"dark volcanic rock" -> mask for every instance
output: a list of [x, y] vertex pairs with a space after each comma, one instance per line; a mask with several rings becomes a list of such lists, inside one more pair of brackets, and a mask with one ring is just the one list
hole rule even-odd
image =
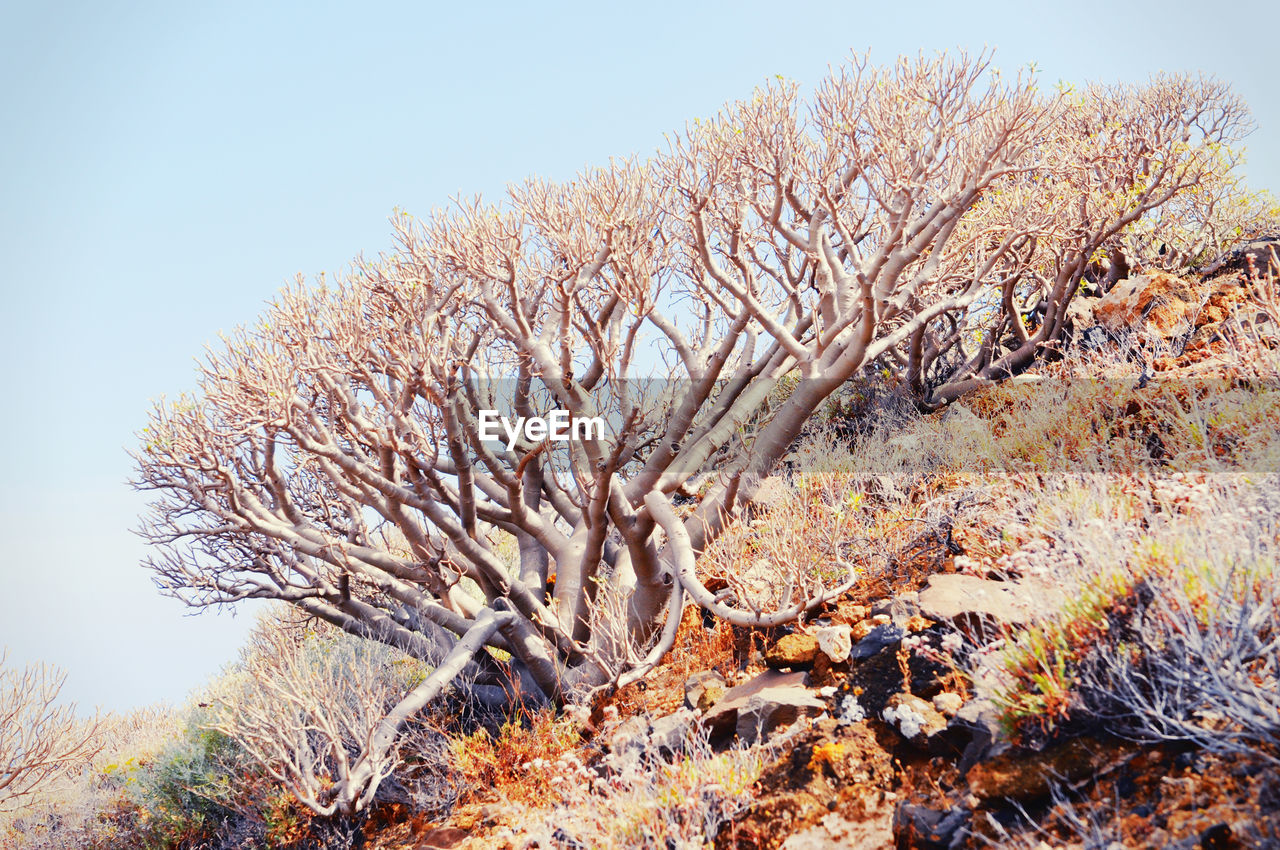
[[948, 850], [956, 839], [964, 837], [962, 831], [967, 825], [971, 816], [969, 811], [961, 807], [953, 807], [945, 811], [934, 810], [923, 806], [909, 803], [901, 803], [894, 813], [894, 834], [899, 845], [924, 850]]
[[878, 655], [888, 649], [896, 647], [906, 635], [905, 630], [899, 626], [890, 624], [883, 624], [873, 627], [868, 634], [854, 645], [849, 656], [851, 661], [863, 660]]

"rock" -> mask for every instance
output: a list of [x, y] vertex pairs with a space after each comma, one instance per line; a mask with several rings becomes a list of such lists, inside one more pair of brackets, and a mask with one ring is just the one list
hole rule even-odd
[[1280, 239], [1274, 236], [1257, 239], [1242, 244], [1220, 263], [1215, 264], [1204, 271], [1209, 272], [1222, 270], [1241, 271], [1257, 276], [1280, 273], [1280, 266], [1276, 262], [1276, 258], [1280, 258]]
[[813, 688], [818, 688], [837, 685], [849, 671], [849, 665], [847, 659], [839, 662], [832, 661], [826, 653], [820, 651], [815, 657], [813, 666], [809, 672], [808, 684]]
[[685, 705], [690, 708], [704, 713], [725, 695], [727, 684], [725, 678], [718, 671], [709, 670], [694, 674], [687, 679], [684, 686], [685, 696]]
[[827, 707], [826, 703], [806, 687], [783, 686], [763, 689], [751, 695], [738, 711], [736, 726], [737, 737], [745, 743], [754, 743], [765, 740], [772, 731], [792, 724], [802, 716], [814, 717], [823, 713]]
[[1086, 331], [1095, 325], [1093, 314], [1093, 308], [1100, 299], [1078, 294], [1070, 302], [1064, 315], [1064, 323], [1070, 325], [1078, 335], [1082, 337]]
[[894, 624], [903, 625], [911, 618], [920, 614], [917, 592], [905, 592], [890, 599], [882, 600], [871, 607], [873, 616], [887, 616]]
[[818, 650], [818, 639], [814, 636], [801, 631], [784, 636], [765, 652], [765, 661], [772, 668], [793, 668], [811, 665]]
[[881, 713], [882, 719], [899, 730], [904, 738], [926, 740], [944, 731], [947, 727], [947, 720], [932, 704], [912, 694], [898, 693], [889, 698], [887, 706]]
[[944, 692], [934, 696], [932, 700], [934, 708], [946, 717], [954, 717], [960, 710], [964, 704], [963, 698], [958, 694], [950, 692]]
[[468, 831], [454, 827], [440, 827], [430, 829], [419, 838], [419, 842], [415, 845], [415, 850], [442, 850], [458, 845], [470, 835]]
[[888, 502], [904, 502], [908, 498], [898, 488], [891, 475], [878, 475], [873, 478], [873, 484], [867, 489], [874, 495]]
[[885, 625], [889, 624], [892, 618], [887, 614], [879, 614], [862, 620], [856, 623], [851, 629], [851, 636], [853, 641], [859, 641], [866, 637], [876, 626]]
[[[927, 699], [942, 691], [942, 680], [951, 672], [946, 665], [917, 652], [911, 652], [907, 657], [907, 670], [910, 681], [905, 681], [898, 657], [901, 637], [891, 642], [861, 643], [855, 646], [851, 655], [850, 672], [846, 678], [842, 690], [855, 696], [868, 715], [878, 717], [887, 705], [891, 696], [908, 690]], [[936, 650], [941, 641], [935, 633], [925, 633], [920, 638]], [[866, 657], [860, 657], [860, 647], [868, 649], [873, 646], [877, 649]], [[897, 629], [889, 625], [886, 629]]]
[[1040, 753], [1008, 752], [988, 761], [973, 765], [967, 772], [967, 780], [971, 792], [984, 800], [1002, 798], [1017, 801], [1026, 801], [1048, 796], [1052, 782], [1058, 784], [1075, 782], [1087, 777], [1106, 760], [1097, 746], [1084, 739], [1075, 739]]
[[774, 670], [767, 670], [757, 676], [728, 690], [705, 714], [702, 722], [711, 732], [713, 738], [723, 738], [736, 728], [739, 712], [753, 696], [767, 693], [768, 698], [780, 701], [795, 700], [799, 705], [809, 701], [823, 705], [819, 699], [805, 686], [805, 674], [801, 672], [784, 673]]
[[[852, 648], [848, 657], [852, 660], [857, 660], [869, 658], [899, 644], [906, 635], [905, 630], [895, 625], [883, 624], [872, 626], [858, 641]], [[860, 630], [855, 629], [852, 634], [856, 634]]]
[[978, 762], [1008, 749], [1008, 743], [1004, 737], [998, 707], [988, 698], [975, 698], [965, 703], [951, 720], [950, 728], [958, 733], [962, 740], [967, 740], [957, 767], [962, 774]]
[[860, 817], [854, 821], [836, 811], [821, 818], [817, 824], [797, 831], [788, 836], [779, 850], [829, 850], [835, 846], [847, 850], [882, 850], [893, 845], [893, 829], [892, 816], [887, 807], [868, 818]]
[[1093, 314], [1098, 323], [1109, 332], [1116, 333], [1147, 328], [1167, 339], [1180, 335], [1191, 328], [1200, 302], [1191, 283], [1168, 273], [1154, 270], [1122, 280], [1094, 305]]
[[641, 752], [647, 747], [649, 727], [648, 719], [642, 715], [635, 715], [624, 721], [609, 737], [608, 746], [610, 754], [616, 760], [624, 758], [629, 754]]
[[1187, 341], [1184, 352], [1189, 353], [1208, 348], [1217, 342], [1251, 340], [1256, 336], [1264, 340], [1277, 336], [1277, 325], [1266, 312], [1241, 308], [1218, 321], [1198, 322], [1196, 330]]
[[918, 614], [916, 614], [906, 619], [903, 625], [907, 632], [914, 633], [924, 631], [929, 629], [936, 625], [934, 622]]
[[842, 600], [837, 603], [836, 620], [850, 625], [861, 621], [867, 617], [869, 612], [866, 606], [849, 602]]
[[745, 808], [716, 834], [716, 850], [739, 850], [787, 847], [791, 850], [815, 850], [836, 847], [857, 850], [880, 850], [894, 846], [892, 830], [894, 805], [882, 789], [893, 787], [895, 776], [892, 753], [886, 750], [874, 730], [865, 724], [840, 728], [834, 719], [819, 719], [788, 742], [765, 768]]
[[954, 839], [963, 835], [962, 831], [969, 821], [971, 812], [962, 807], [952, 807], [945, 811], [932, 810], [924, 806], [904, 802], [898, 805], [894, 815], [894, 835], [899, 845], [924, 850], [945, 850], [951, 846]]
[[1086, 351], [1100, 351], [1106, 348], [1115, 341], [1111, 334], [1100, 326], [1094, 325], [1083, 330], [1079, 336], [1079, 347]]
[[1216, 283], [1196, 317], [1197, 328], [1207, 325], [1220, 323], [1231, 317], [1246, 300], [1247, 292], [1244, 282], [1235, 276]]
[[814, 632], [819, 651], [826, 655], [832, 662], [842, 662], [848, 659], [852, 646], [851, 627], [846, 625], [835, 625], [816, 628]]
[[1046, 580], [997, 581], [958, 573], [954, 574], [936, 574], [930, 577], [928, 584], [919, 594], [921, 614], [931, 620], [956, 622], [981, 629], [983, 620], [1012, 625], [1027, 624], [1036, 613], [1048, 613], [1052, 604], [1059, 596], [1061, 590], [1055, 590]]
[[608, 751], [603, 760], [603, 764], [613, 771], [621, 772], [629, 767], [641, 764], [656, 749], [659, 754], [667, 758], [684, 751], [692, 735], [693, 725], [697, 717], [696, 711], [683, 707], [673, 713], [651, 720], [647, 715], [636, 715], [627, 719], [609, 736]]
[[665, 758], [683, 752], [690, 738], [695, 714], [687, 708], [654, 720], [648, 731], [648, 741], [651, 746], [656, 746]]

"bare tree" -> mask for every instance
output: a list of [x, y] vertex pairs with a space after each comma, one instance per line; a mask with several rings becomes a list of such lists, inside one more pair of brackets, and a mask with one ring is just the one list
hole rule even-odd
[[98, 717], [85, 721], [76, 717], [74, 704], [57, 705], [57, 700], [66, 675], [46, 664], [30, 665], [21, 671], [5, 667], [7, 651], [0, 653], [0, 812], [14, 810], [32, 801], [35, 797], [78, 769], [87, 765], [103, 746], [102, 723]]
[[1025, 370], [1035, 360], [1059, 349], [1072, 299], [1093, 274], [1098, 291], [1129, 275], [1130, 258], [1150, 261], [1159, 255], [1150, 249], [1152, 232], [1168, 233], [1170, 241], [1212, 217], [1215, 206], [1240, 196], [1238, 183], [1227, 176], [1238, 160], [1229, 146], [1250, 130], [1247, 108], [1221, 81], [1187, 76], [1157, 76], [1148, 85], [1090, 86], [1080, 91], [1060, 86], [1054, 120], [1035, 148], [1026, 168], [982, 199], [972, 217], [1014, 241], [983, 274], [971, 276], [962, 263], [953, 266], [960, 279], [955, 283], [974, 295], [963, 310], [949, 310], [944, 322], [919, 328], [910, 343], [891, 355], [893, 362], [904, 363], [913, 385], [930, 403], [946, 403], [974, 389]]
[[[418, 658], [469, 673], [478, 693], [501, 698], [503, 680], [515, 679], [527, 698], [562, 701], [581, 689], [627, 683], [647, 673], [671, 645], [686, 597], [735, 624], [777, 624], [796, 617], [846, 588], [859, 567], [833, 546], [829, 568], [790, 583], [765, 606], [705, 586], [695, 559], [738, 519], [819, 406], [847, 379], [875, 363], [908, 373], [927, 405], [1025, 367], [1061, 334], [1063, 312], [1093, 253], [1135, 219], [1197, 180], [1200, 146], [1224, 140], [1244, 120], [1240, 107], [1220, 85], [1172, 78], [1141, 89], [1041, 95], [1028, 75], [1004, 79], [982, 59], [960, 56], [872, 67], [860, 59], [833, 72], [805, 107], [792, 83], [771, 84], [671, 139], [668, 151], [647, 162], [615, 162], [562, 185], [534, 179], [511, 188], [503, 205], [464, 201], [421, 222], [396, 217], [397, 250], [356, 266], [338, 282], [298, 283], [281, 293], [259, 324], [237, 332], [203, 364], [200, 396], [158, 405], [142, 435], [137, 486], [157, 494], [142, 533], [160, 548], [151, 565], [164, 589], [197, 606], [261, 597], [284, 600], [353, 634], [387, 642]], [[532, 418], [554, 409], [608, 423], [604, 437], [557, 442], [543, 430], [482, 440], [485, 410]], [[1022, 325], [1023, 300], [1032, 289], [1041, 302], [1039, 330]]]
[[405, 676], [397, 675], [397, 656], [385, 645], [315, 633], [300, 636], [283, 620], [267, 617], [256, 630], [245, 653], [240, 688], [218, 696], [209, 727], [232, 737], [271, 775], [317, 815], [351, 817], [367, 809], [381, 783], [399, 764], [397, 743], [403, 722], [419, 710], [456, 675], [460, 666], [483, 645], [485, 627], [496, 622], [491, 611], [479, 615], [471, 637], [460, 641], [458, 649], [405, 695]]

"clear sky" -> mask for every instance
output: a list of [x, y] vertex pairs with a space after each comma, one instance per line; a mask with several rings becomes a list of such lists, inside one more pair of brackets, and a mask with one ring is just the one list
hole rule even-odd
[[1251, 183], [1280, 190], [1280, 102], [1269, 65], [1280, 18], [1274, 3], [1004, 3], [776, 3], [477, 4], [284, 2], [20, 3], [0, 2], [0, 363], [0, 645], [10, 647], [9, 664], [46, 659], [68, 670], [67, 697], [118, 710], [163, 699], [177, 702], [234, 655], [252, 616], [190, 615], [179, 602], [158, 595], [140, 564], [144, 547], [129, 532], [145, 502], [125, 486], [132, 464], [126, 455], [152, 398], [194, 388], [194, 359], [217, 333], [254, 318], [267, 298], [296, 273], [339, 269], [360, 252], [374, 254], [390, 245], [389, 215], [395, 206], [423, 215], [456, 193], [496, 195], [506, 183], [534, 174], [560, 179], [611, 156], [649, 153], [671, 132], [778, 73], [812, 86], [852, 49], [871, 49], [874, 62], [922, 50], [994, 47], [1002, 69], [1037, 62], [1044, 81], [1140, 81], [1156, 70], [1205, 71], [1230, 82], [1253, 108], [1258, 128], [1249, 141]]

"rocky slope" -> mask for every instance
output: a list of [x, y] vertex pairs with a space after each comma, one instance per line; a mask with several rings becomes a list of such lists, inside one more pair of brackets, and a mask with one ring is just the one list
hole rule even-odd
[[[463, 806], [450, 826], [423, 833], [410, 846], [590, 847], [607, 834], [609, 779], [636, 770], [662, 771], [723, 752], [754, 753], [758, 763], [750, 787], [735, 795], [716, 782], [685, 787], [686, 799], [653, 801], [672, 827], [701, 816], [681, 841], [643, 829], [630, 835], [636, 846], [943, 848], [976, 847], [1259, 847], [1280, 845], [1280, 776], [1275, 734], [1246, 746], [1215, 746], [1242, 732], [1230, 714], [1193, 710], [1203, 734], [1138, 734], [1152, 725], [1099, 715], [1097, 655], [1126, 652], [1156, 660], [1160, 649], [1133, 643], [1159, 609], [1142, 592], [1180, 580], [1187, 542], [1206, 541], [1224, 517], [1273, 511], [1275, 490], [1274, 439], [1277, 313], [1265, 246], [1252, 246], [1209, 277], [1189, 280], [1158, 272], [1134, 275], [1100, 297], [1077, 299], [1071, 373], [1050, 367], [1016, 387], [996, 389], [929, 420], [997, 440], [1008, 437], [1009, 409], [1056, 403], [1058, 455], [1080, 463], [1060, 470], [985, 471], [976, 463], [937, 464], [925, 473], [873, 478], [865, 492], [887, 528], [911, 517], [919, 534], [898, 538], [886, 562], [845, 597], [793, 629], [751, 632], [707, 624], [690, 610], [672, 662], [646, 682], [617, 694], [585, 721], [582, 781], [606, 790], [561, 794], [543, 807]], [[1243, 524], [1236, 537], [1264, 586], [1248, 604], [1275, 613], [1275, 524]], [[1220, 415], [1193, 452], [1178, 439], [1205, 399], [1227, 396], [1223, 389], [1245, 389], [1244, 435]], [[1266, 708], [1275, 704], [1277, 644], [1273, 627], [1262, 627], [1253, 654], [1240, 657]], [[1139, 446], [1146, 455], [1138, 465], [1091, 466], [1083, 460], [1129, 461], [1125, 452], [1071, 451], [1069, 421], [1099, 415], [1109, 431], [1093, 433], [1098, 444]], [[1111, 385], [1126, 367], [1131, 377], [1110, 393], [1100, 414], [1096, 397], [1045, 394], [1054, 377]], [[1077, 367], [1088, 356], [1111, 364], [1091, 373]], [[593, 832], [584, 825], [592, 805], [604, 805]], [[1219, 593], [1215, 611], [1241, 600]]]

